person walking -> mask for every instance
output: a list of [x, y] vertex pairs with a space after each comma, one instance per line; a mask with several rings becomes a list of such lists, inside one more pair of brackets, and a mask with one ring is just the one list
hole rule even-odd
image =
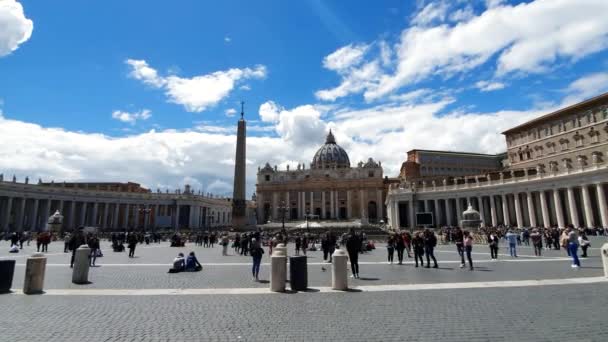
[[587, 251], [590, 246], [590, 242], [584, 230], [581, 230], [581, 232], [578, 238], [578, 241], [580, 246], [582, 250], [582, 254], [581, 257], [583, 258], [588, 258]]
[[264, 251], [259, 242], [256, 238], [252, 238], [250, 249], [250, 254], [252, 258], [252, 275], [253, 281], [258, 282], [259, 280], [259, 274], [261, 262], [264, 252]]
[[95, 264], [99, 249], [100, 249], [100, 245], [99, 240], [96, 236], [91, 236], [88, 240], [88, 245], [91, 250], [90, 252], [89, 261], [90, 266], [96, 266]]
[[136, 235], [132, 232], [128, 235], [127, 240], [129, 251], [129, 258], [133, 258], [134, 256], [135, 251], [136, 247], [138, 241]]
[[532, 242], [534, 250], [536, 256], [540, 257], [542, 253], [542, 247], [543, 249], [542, 240], [542, 236], [538, 230], [535, 227], [530, 235], [530, 239]]
[[410, 258], [411, 258], [411, 243], [412, 237], [409, 232], [407, 232], [407, 231], [403, 233], [403, 238], [405, 246], [405, 249], [407, 253], [407, 257]]
[[464, 231], [463, 234], [463, 241], [465, 253], [468, 261], [470, 270], [473, 270], [472, 253], [472, 249], [474, 240], [470, 233], [468, 231]]
[[395, 247], [395, 240], [393, 235], [390, 235], [388, 238], [387, 242], [388, 262], [388, 263], [392, 264], [393, 262], [394, 253]]
[[420, 233], [421, 232], [415, 232], [414, 236], [412, 239], [412, 245], [414, 254], [415, 262], [415, 267], [418, 267], [418, 260], [420, 260], [420, 267], [424, 267], [423, 257], [424, 253], [424, 240]]
[[360, 237], [356, 235], [354, 229], [351, 228], [348, 236], [346, 242], [346, 247], [349, 258], [351, 265], [352, 277], [358, 279], [359, 277], [359, 271], [358, 258], [362, 243]]
[[430, 268], [430, 260], [432, 259], [434, 263], [433, 268], [438, 268], [437, 260], [434, 255], [434, 249], [437, 244], [437, 239], [433, 231], [427, 228], [424, 232], [424, 251], [426, 255], [427, 263], [426, 268]]
[[490, 249], [491, 255], [491, 259], [493, 260], [497, 260], [498, 250], [499, 241], [499, 237], [493, 232], [491, 232], [488, 236], [488, 244]]
[[402, 265], [405, 247], [405, 242], [402, 235], [398, 233], [395, 237], [395, 247], [397, 251], [399, 265]]
[[571, 228], [569, 230], [568, 228], [567, 239], [567, 246], [569, 253], [573, 260], [572, 267], [574, 268], [578, 268], [581, 266], [580, 261], [577, 254], [578, 250], [578, 235], [575, 229]]
[[455, 243], [457, 250], [458, 253], [461, 259], [460, 269], [465, 267], [464, 248], [464, 238], [463, 233], [460, 227], [456, 227], [452, 235], [452, 238]]
[[84, 227], [79, 227], [76, 231], [71, 237], [69, 243], [69, 248], [72, 252], [72, 254], [70, 264], [70, 268], [73, 268], [75, 257], [76, 250], [82, 245], [85, 244], [85, 238], [83, 232]]
[[516, 249], [517, 243], [517, 238], [519, 235], [511, 230], [510, 229], [506, 235], [507, 242], [508, 240], [510, 256], [513, 257], [517, 257], [517, 253]]

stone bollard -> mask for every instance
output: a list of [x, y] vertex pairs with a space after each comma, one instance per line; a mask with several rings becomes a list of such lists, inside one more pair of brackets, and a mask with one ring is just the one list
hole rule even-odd
[[75, 284], [88, 284], [89, 262], [89, 258], [91, 250], [88, 246], [82, 245], [76, 250], [74, 263], [73, 267], [72, 282]]
[[347, 261], [348, 257], [346, 252], [343, 249], [337, 248], [332, 256], [332, 289], [337, 290], [341, 290], [343, 291], [348, 289], [348, 272]]
[[271, 269], [270, 290], [273, 292], [284, 292], [285, 290], [287, 266], [286, 262], [287, 258], [283, 249], [274, 249], [271, 259]]
[[603, 264], [604, 272], [605, 277], [608, 277], [608, 243], [605, 243], [601, 248], [601, 255]]
[[11, 289], [16, 261], [14, 260], [0, 260], [0, 293], [9, 293]]
[[23, 288], [23, 294], [39, 294], [43, 293], [43, 289], [46, 265], [47, 259], [44, 255], [40, 253], [36, 253], [27, 259], [26, 264], [25, 276]]

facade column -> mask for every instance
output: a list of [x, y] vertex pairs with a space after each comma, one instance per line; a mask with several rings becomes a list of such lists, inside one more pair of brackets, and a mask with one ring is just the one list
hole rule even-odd
[[496, 206], [494, 194], [489, 197], [490, 205], [490, 209], [491, 223], [493, 227], [497, 227], [498, 223], [497, 218]]
[[[189, 210], [189, 213], [188, 228], [193, 229], [194, 227], [195, 218], [194, 211], [194, 206], [190, 205], [188, 206]], [[144, 224], [145, 222], [145, 217], [144, 219]], [[277, 193], [273, 194], [276, 195], [276, 194]], [[145, 211], [144, 212], [145, 214]]]
[[393, 205], [392, 210], [392, 214], [393, 220], [391, 223], [391, 227], [392, 225], [393, 229], [400, 229], [400, 225], [399, 208], [399, 201], [396, 199], [395, 198], [392, 202]]
[[176, 204], [175, 213], [174, 211], [175, 219], [173, 222], [174, 226], [174, 229], [179, 229], [179, 225], [180, 209], [180, 205], [178, 204]]
[[360, 218], [363, 220], [365, 217], [365, 213], [364, 202], [365, 204], [364, 195], [364, 190], [360, 190]]
[[277, 193], [276, 191], [272, 193], [272, 220], [276, 222], [279, 218], [278, 217], [278, 191]]
[[573, 187], [568, 187], [567, 190], [570, 214], [574, 228], [578, 228], [580, 227], [580, 223], [576, 206], [576, 204]]
[[120, 204], [121, 203], [115, 203], [114, 213], [112, 221], [112, 227], [114, 230], [118, 228], [119, 209]]
[[286, 210], [286, 212], [284, 213], [286, 221], [287, 220], [291, 220], [291, 209], [290, 194], [288, 190], [285, 195], [286, 200], [285, 202], [285, 206], [284, 210]]
[[[70, 230], [76, 228], [74, 227], [75, 217], [76, 203], [73, 199], [70, 204], [70, 207], [69, 214], [67, 217], [67, 228], [70, 229]], [[36, 199], [35, 205], [37, 205], [37, 201]]]
[[4, 212], [2, 226], [3, 231], [7, 232], [9, 231], [10, 215], [11, 214], [13, 198], [12, 197], [8, 197], [7, 199], [7, 203]]
[[555, 204], [556, 216], [558, 224], [558, 228], [565, 228], [565, 225], [563, 212], [561, 203], [561, 199], [559, 193], [559, 189], [554, 189], [553, 192], [554, 202]]
[[148, 230], [149, 226], [150, 218], [150, 207], [147, 203], [146, 205], [145, 203], [143, 212], [144, 218], [144, 230]]
[[32, 217], [30, 221], [29, 228], [29, 230], [36, 230], [38, 225], [38, 213], [39, 199], [34, 199], [33, 212]]
[[479, 196], [477, 197], [478, 205], [478, 210], [480, 214], [480, 220], [482, 221], [481, 225], [482, 227], [486, 227], [487, 225], [485, 217], [485, 212], [483, 202], [483, 196]]
[[325, 191], [322, 191], [321, 194], [321, 203], [322, 201], [321, 208], [321, 217], [322, 219], [326, 219], [326, 210]]
[[134, 229], [138, 229], [139, 228], [140, 214], [140, 205], [136, 204], [138, 205], [134, 205]]
[[531, 227], [537, 227], [536, 213], [535, 210], [533, 200], [533, 193], [529, 191], [526, 193], [527, 199], [527, 204], [529, 216], [530, 224]]
[[453, 226], [453, 218], [450, 200], [448, 197], [446, 200], [445, 198], [446, 212], [446, 224], [449, 226]]
[[441, 209], [439, 199], [435, 199], [434, 202], [435, 212], [436, 220], [435, 225], [436, 227], [440, 227], [441, 225], [441, 220], [442, 218], [441, 213]]
[[309, 214], [315, 215], [314, 214], [314, 191], [311, 191], [310, 193], [310, 197]]
[[335, 208], [336, 202], [334, 196], [334, 192], [332, 189], [330, 192], [330, 219], [335, 219]]
[[[338, 190], [334, 190], [334, 210], [333, 214], [335, 219], [339, 219], [339, 212], [340, 204], [338, 196], [339, 193]], [[347, 205], [348, 207], [348, 202]]]
[[598, 201], [598, 207], [600, 212], [600, 216], [603, 229], [604, 228], [608, 227], [608, 209], [605, 194], [602, 183], [598, 183], [597, 185], [596, 183], [596, 189]]
[[519, 194], [518, 192], [514, 193], [514, 202], [516, 217], [516, 225], [518, 228], [522, 228], [523, 224], [521, 208]]
[[155, 205], [154, 214], [154, 221], [153, 228], [158, 228], [158, 219], [160, 212], [160, 205], [158, 204]]
[[583, 206], [585, 218], [585, 223], [587, 228], [594, 227], [595, 225], [594, 220], [592, 212], [592, 208], [590, 196], [589, 191], [587, 187], [584, 183], [581, 187], [582, 196], [583, 200]]
[[541, 190], [539, 193], [540, 198], [541, 210], [543, 222], [543, 227], [545, 228], [549, 228], [550, 226], [550, 219], [548, 207], [546, 199], [546, 196], [545, 191]]
[[351, 219], [352, 217], [352, 192], [351, 190], [347, 190], [346, 207], [347, 215], [347, 219]]
[[508, 226], [510, 226], [510, 218], [508, 206], [508, 199], [506, 194], [502, 194], [501, 200], [502, 204], [503, 216], [503, 225]]

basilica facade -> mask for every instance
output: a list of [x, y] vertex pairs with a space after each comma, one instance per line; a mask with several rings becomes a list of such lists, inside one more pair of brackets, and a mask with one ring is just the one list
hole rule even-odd
[[347, 152], [337, 144], [335, 138], [330, 130], [325, 142], [315, 154], [309, 168], [304, 164], [299, 164], [294, 170], [287, 166], [284, 171], [268, 163], [262, 168], [258, 168], [256, 189], [257, 215], [259, 224], [275, 221], [303, 220], [308, 217], [323, 220], [359, 220], [363, 223], [376, 223], [385, 219], [386, 211], [384, 204], [388, 187], [389, 180], [383, 177], [383, 170], [380, 162], [376, 162], [371, 158], [352, 167]]

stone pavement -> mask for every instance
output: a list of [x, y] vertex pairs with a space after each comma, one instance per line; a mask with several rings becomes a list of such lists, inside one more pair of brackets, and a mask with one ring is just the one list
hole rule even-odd
[[[126, 253], [112, 253], [105, 241], [102, 246], [105, 256], [97, 260], [101, 267], [90, 269], [90, 285], [75, 285], [70, 283], [69, 254], [62, 253], [64, 244], [57, 242], [50, 244], [45, 289], [59, 289], [234, 289], [242, 294], [183, 295], [74, 295], [68, 291], [65, 295], [26, 296], [19, 294], [0, 295], [0, 340], [15, 341], [255, 341], [314, 341], [318, 340], [381, 341], [403, 340], [420, 341], [554, 341], [570, 335], [578, 341], [603, 341], [608, 339], [608, 330], [602, 326], [608, 313], [608, 281], [589, 284], [566, 284], [568, 279], [601, 279], [603, 272], [598, 248], [605, 239], [594, 238], [591, 257], [582, 261], [584, 267], [578, 270], [571, 269], [565, 251], [545, 251], [542, 258], [535, 258], [530, 247], [519, 248], [520, 258], [499, 256], [500, 261], [490, 261], [487, 245], [474, 246], [474, 262], [479, 267], [474, 271], [459, 269], [455, 246], [440, 246], [436, 253], [441, 269], [415, 269], [408, 258], [403, 266], [386, 264], [386, 249], [380, 246], [374, 251], [360, 256], [362, 280], [349, 279], [350, 286], [380, 288], [384, 285], [419, 284], [421, 290], [369, 292], [317, 293], [315, 289], [331, 286], [331, 265], [322, 263], [322, 252], [309, 252], [309, 292], [290, 294], [245, 294], [248, 288], [268, 288], [268, 283], [253, 283], [250, 278], [250, 258], [239, 256], [221, 257], [221, 248], [207, 249], [190, 244], [184, 248], [171, 248], [164, 244], [137, 247], [137, 258], [129, 259]], [[166, 274], [173, 257], [180, 251], [186, 253], [193, 249], [205, 267], [202, 273]], [[0, 258], [16, 258], [17, 266], [13, 288], [20, 289], [23, 283], [25, 258], [35, 247], [31, 246], [17, 256], [7, 254], [7, 242], [0, 242]], [[500, 287], [504, 281], [541, 279], [564, 280], [565, 285]], [[458, 284], [456, 288], [425, 290], [424, 284]], [[478, 285], [488, 281], [488, 288], [466, 288], [467, 283]], [[263, 264], [262, 279], [268, 279], [269, 265]], [[264, 263], [270, 261], [266, 252]], [[509, 252], [505, 247], [499, 253]], [[288, 250], [293, 255], [293, 245]]]

